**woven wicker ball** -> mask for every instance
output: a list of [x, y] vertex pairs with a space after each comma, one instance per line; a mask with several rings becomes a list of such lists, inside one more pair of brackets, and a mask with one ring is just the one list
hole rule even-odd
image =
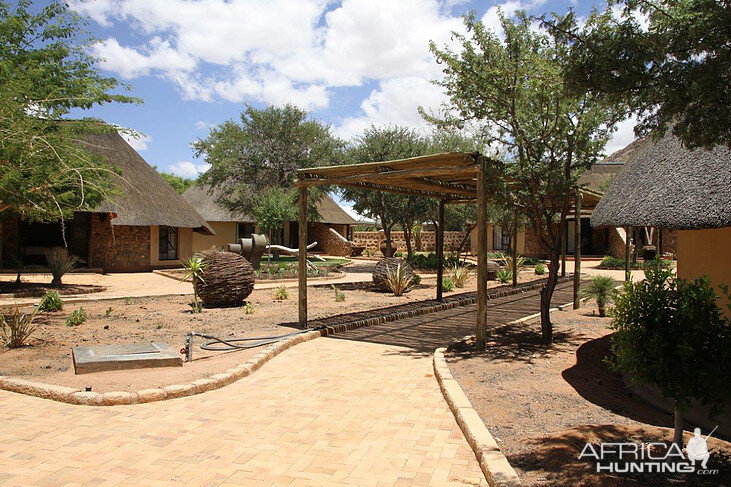
[[403, 260], [399, 258], [389, 257], [381, 260], [375, 265], [372, 277], [375, 288], [380, 291], [388, 292], [391, 291], [387, 281], [388, 268], [394, 273], [399, 264], [407, 277], [411, 278], [415, 274], [412, 268]]
[[242, 256], [232, 252], [209, 251], [201, 254], [203, 262], [202, 280], [194, 279], [194, 288], [203, 303], [204, 307], [229, 307], [240, 306], [251, 293], [254, 287], [255, 273], [250, 263]]

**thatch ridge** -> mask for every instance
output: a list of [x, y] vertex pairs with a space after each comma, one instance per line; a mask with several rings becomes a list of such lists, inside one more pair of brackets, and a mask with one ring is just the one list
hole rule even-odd
[[[228, 209], [218, 202], [220, 190], [215, 188], [212, 192], [209, 185], [201, 184], [195, 184], [184, 192], [182, 196], [207, 222], [240, 222], [255, 223], [255, 218], [242, 212], [235, 212]], [[317, 203], [317, 207], [320, 217], [317, 221], [323, 223], [355, 225], [359, 223], [340, 207], [329, 195], [325, 194]]]
[[85, 135], [86, 150], [106, 157], [106, 163], [119, 169], [121, 174], [112, 176], [120, 194], [110, 201], [102, 202], [93, 212], [117, 214], [112, 220], [112, 225], [151, 226], [161, 225], [175, 227], [185, 227], [197, 229], [206, 233], [212, 233], [206, 222], [158, 173], [155, 169], [151, 166], [116, 132]]
[[731, 150], [722, 145], [712, 150], [701, 149], [687, 150], [678, 139], [669, 134], [656, 142], [648, 137], [639, 139], [608, 157], [607, 161], [624, 162], [624, 167], [614, 179], [593, 214], [591, 221], [593, 226], [650, 226], [674, 229], [698, 229], [731, 226]]

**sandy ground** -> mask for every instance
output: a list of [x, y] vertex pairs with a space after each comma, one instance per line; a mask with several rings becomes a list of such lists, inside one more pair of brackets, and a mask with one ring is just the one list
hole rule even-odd
[[525, 484], [545, 486], [574, 485], [590, 486], [651, 485], [731, 485], [731, 444], [718, 440], [709, 440], [709, 446], [713, 448], [709, 468], [721, 468], [721, 475], [710, 477], [682, 474], [672, 478], [661, 475], [622, 477], [596, 474], [593, 463], [576, 458], [587, 442], [616, 441], [669, 441], [672, 437], [672, 417], [636, 397], [624, 386], [621, 377], [611, 372], [603, 361], [609, 350], [611, 330], [607, 328], [611, 318], [598, 318], [593, 305], [579, 310], [554, 313], [555, 342], [551, 347], [542, 346], [535, 322], [512, 326], [507, 330], [493, 336], [485, 353], [477, 354], [472, 343], [455, 346], [448, 355], [450, 368], [489, 429]]
[[[200, 314], [190, 313], [191, 296], [145, 297], [75, 303], [67, 303], [61, 312], [40, 314], [37, 320], [38, 328], [26, 347], [0, 350], [0, 375], [15, 376], [81, 388], [90, 384], [95, 391], [134, 390], [185, 382], [208, 376], [244, 362], [261, 349], [244, 350], [229, 353], [207, 352], [195, 347], [194, 361], [181, 367], [102, 372], [74, 375], [71, 348], [80, 345], [140, 343], [152, 341], [168, 343], [175, 350], [183, 347], [186, 333], [193, 331], [222, 338], [279, 335], [293, 332], [297, 314], [296, 290], [289, 290], [289, 299], [283, 301], [273, 300], [273, 289], [255, 289], [249, 299], [256, 312], [247, 315], [244, 308], [206, 309]], [[309, 321], [340, 314], [350, 313], [432, 299], [435, 293], [435, 278], [427, 275], [419, 286], [400, 297], [364, 289], [360, 282], [341, 286], [347, 298], [342, 302], [335, 301], [334, 291], [326, 286], [308, 288]], [[83, 306], [88, 316], [87, 322], [77, 327], [67, 327], [64, 322], [69, 313]], [[519, 275], [522, 282], [538, 278], [532, 271], [526, 270]], [[476, 283], [473, 278], [465, 288], [454, 292], [474, 291]], [[493, 280], [491, 287], [501, 285]]]

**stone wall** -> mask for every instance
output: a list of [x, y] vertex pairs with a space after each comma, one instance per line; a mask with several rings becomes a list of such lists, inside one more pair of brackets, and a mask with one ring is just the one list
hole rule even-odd
[[150, 226], [111, 226], [111, 220], [107, 214], [92, 214], [89, 241], [89, 267], [98, 267], [108, 270], [142, 270], [150, 267]]
[[[384, 231], [379, 231], [361, 232], [355, 231], [352, 238], [356, 245], [365, 247], [373, 251], [379, 251], [381, 242], [385, 240]], [[445, 231], [444, 238], [445, 251], [456, 250], [459, 246], [465, 236], [464, 232], [456, 231]], [[421, 231], [422, 251], [430, 251], [432, 252], [436, 250], [436, 231]], [[391, 234], [392, 241], [399, 251], [406, 251], [406, 240], [402, 231], [392, 231]], [[463, 249], [470, 250], [470, 239], [468, 239]], [[412, 242], [414, 250], [416, 250], [413, 235], [412, 236]]]
[[328, 255], [337, 256], [350, 256], [353, 244], [346, 240], [347, 230], [347, 225], [343, 225], [318, 223], [310, 223], [308, 226], [308, 242], [318, 241], [318, 245], [314, 249], [323, 252]]

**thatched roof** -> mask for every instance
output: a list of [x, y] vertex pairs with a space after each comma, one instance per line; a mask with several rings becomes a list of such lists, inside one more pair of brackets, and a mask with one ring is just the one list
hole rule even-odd
[[712, 152], [704, 149], [686, 150], [678, 139], [668, 134], [657, 142], [649, 138], [638, 139], [628, 146], [608, 157], [608, 161], [624, 162], [624, 167], [610, 185], [605, 195], [595, 210], [591, 221], [593, 226], [651, 226], [675, 229], [698, 229], [731, 226], [731, 151], [726, 147], [716, 147]]
[[[182, 196], [208, 222], [256, 222], [253, 217], [242, 212], [232, 212], [218, 202], [220, 190], [216, 189], [211, 193], [209, 185], [196, 184], [187, 189]], [[329, 195], [325, 194], [316, 205], [320, 216], [319, 222], [325, 223], [354, 225], [359, 223], [344, 211]]]
[[116, 132], [86, 135], [87, 150], [104, 156], [108, 164], [118, 168], [122, 174], [112, 176], [121, 194], [95, 208], [94, 212], [113, 213], [117, 216], [111, 220], [113, 225], [150, 226], [161, 225], [175, 227], [189, 227], [205, 233], [212, 233], [206, 222], [128, 143]]

